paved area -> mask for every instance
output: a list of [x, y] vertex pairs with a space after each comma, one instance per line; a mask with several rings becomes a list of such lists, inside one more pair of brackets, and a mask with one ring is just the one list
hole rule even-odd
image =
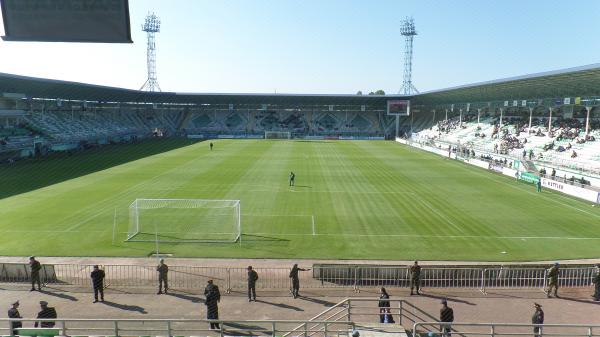
[[[592, 301], [590, 295], [591, 289], [562, 289], [560, 299], [548, 299], [541, 291], [490, 291], [487, 296], [477, 291], [449, 289], [425, 289], [423, 296], [408, 296], [406, 289], [388, 289], [392, 299], [405, 299], [403, 324], [407, 328], [413, 324], [410, 320], [430, 321], [438, 318], [441, 298], [447, 298], [449, 305], [454, 308], [456, 322], [497, 322], [530, 323], [534, 302], [542, 303], [547, 323], [600, 324], [600, 303]], [[6, 310], [0, 311], [0, 318], [6, 318], [8, 308], [13, 301], [21, 300], [20, 312], [25, 317], [33, 318], [39, 310], [39, 300], [45, 300], [56, 308], [61, 318], [145, 318], [204, 319], [206, 315], [204, 296], [197, 292], [174, 292], [166, 295], [109, 290], [105, 293], [106, 303], [92, 303], [93, 297], [88, 290], [75, 288], [69, 291], [47, 288], [42, 292], [30, 292], [24, 286], [0, 285], [0, 302]], [[294, 299], [286, 292], [267, 292], [259, 293], [258, 301], [249, 303], [245, 294], [237, 292], [230, 294], [223, 294], [219, 307], [220, 319], [239, 320], [305, 320], [311, 318], [347, 297], [364, 297], [377, 299], [376, 289], [370, 289], [357, 294], [348, 291], [316, 290], [305, 289], [302, 298]], [[367, 308], [355, 311], [352, 321], [378, 321], [376, 301], [364, 304]]]

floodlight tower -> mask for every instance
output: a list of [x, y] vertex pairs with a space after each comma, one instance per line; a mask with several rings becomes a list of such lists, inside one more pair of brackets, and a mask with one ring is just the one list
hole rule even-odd
[[407, 17], [402, 21], [400, 30], [401, 34], [405, 37], [405, 44], [404, 67], [404, 74], [403, 83], [399, 93], [403, 94], [408, 95], [419, 92], [412, 83], [412, 66], [413, 44], [413, 37], [418, 34], [415, 29], [414, 21], [412, 17]]
[[148, 75], [147, 79], [143, 85], [139, 90], [156, 91], [161, 91], [157, 80], [156, 73], [156, 57], [155, 34], [156, 33], [160, 32], [160, 19], [153, 13], [148, 13], [145, 19], [145, 22], [142, 26], [142, 30], [147, 33], [147, 67]]

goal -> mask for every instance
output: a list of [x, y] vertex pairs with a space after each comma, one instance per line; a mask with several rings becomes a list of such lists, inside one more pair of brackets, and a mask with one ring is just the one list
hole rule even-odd
[[126, 241], [133, 242], [153, 242], [172, 243], [195, 242], [236, 242], [241, 239], [241, 224], [240, 201], [236, 200], [177, 199], [136, 199], [129, 205], [129, 227]]
[[265, 139], [291, 139], [291, 132], [287, 131], [265, 131]]

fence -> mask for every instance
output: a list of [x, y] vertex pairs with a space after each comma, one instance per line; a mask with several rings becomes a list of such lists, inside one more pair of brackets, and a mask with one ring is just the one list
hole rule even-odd
[[[303, 329], [298, 330], [294, 336], [312, 336], [319, 337], [342, 336], [347, 337], [354, 327], [354, 323], [345, 321], [336, 322], [322, 321], [280, 320], [252, 320], [234, 321], [212, 320], [172, 319], [67, 319], [43, 319], [44, 322], [56, 322], [54, 329], [58, 329], [61, 336], [137, 336], [220, 336], [255, 336], [260, 335], [281, 336], [302, 325]], [[6, 336], [12, 335], [11, 321], [19, 321], [26, 325], [33, 326], [33, 322], [40, 321], [36, 319], [0, 319], [2, 326], [1, 330], [7, 331]], [[214, 330], [209, 329], [210, 323], [219, 323], [220, 327]], [[32, 327], [25, 330], [36, 331]]]
[[[489, 289], [504, 288], [533, 288], [542, 289], [546, 287], [547, 270], [539, 266], [484, 266], [480, 267], [462, 266], [424, 266], [421, 271], [420, 284], [422, 288], [459, 288], [476, 289], [485, 294]], [[300, 283], [303, 288], [350, 288], [358, 292], [362, 288], [385, 287], [410, 287], [410, 273], [407, 266], [334, 265], [324, 265], [314, 264], [312, 272], [299, 272]], [[168, 275], [169, 287], [173, 289], [203, 289], [210, 278], [226, 292], [234, 290], [244, 290], [247, 286], [247, 269], [241, 268], [178, 266], [170, 266]], [[157, 272], [155, 266], [124, 265], [104, 265], [99, 267], [106, 272], [105, 286], [114, 288], [129, 287], [152, 287], [157, 285]], [[47, 285], [90, 286], [92, 265], [62, 264], [43, 265], [42, 282]], [[260, 277], [255, 286], [259, 289], [285, 290], [291, 289], [290, 268], [254, 268]], [[597, 269], [588, 265], [560, 268], [559, 287], [581, 287], [590, 286]], [[30, 281], [29, 267], [25, 264], [8, 264], [0, 264], [0, 282], [15, 283]]]
[[[453, 335], [466, 337], [469, 336], [487, 336], [491, 337], [508, 336], [558, 336], [570, 337], [585, 336], [589, 337], [600, 336], [600, 325], [555, 324], [534, 325], [530, 324], [494, 323], [453, 323], [427, 322], [421, 322], [413, 324], [413, 337], [425, 337], [433, 336], [437, 337], [446, 336], [439, 332], [443, 326], [451, 329]], [[539, 328], [539, 332], [533, 333], [535, 327]]]

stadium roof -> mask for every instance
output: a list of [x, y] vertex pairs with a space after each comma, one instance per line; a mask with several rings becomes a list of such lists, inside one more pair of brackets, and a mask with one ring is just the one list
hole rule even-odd
[[480, 102], [519, 99], [552, 98], [582, 96], [600, 96], [600, 63], [589, 65], [527, 75], [471, 84], [444, 89], [425, 92], [417, 95], [417, 100], [421, 103], [455, 103]]
[[244, 93], [240, 94], [218, 93], [188, 93], [166, 92], [150, 92], [58, 80], [44, 79], [10, 74], [0, 73], [0, 92], [24, 94], [26, 97], [55, 99], [59, 98], [67, 100], [114, 102], [176, 103], [183, 104], [326, 104], [386, 105], [387, 100], [391, 98], [410, 98], [410, 96], [398, 95], [356, 95], [348, 94], [344, 95], [326, 94], [258, 94]]
[[477, 83], [426, 92], [412, 96], [398, 95], [362, 95], [344, 94], [340, 95], [330, 94], [260, 94], [198, 93], [150, 92], [73, 82], [47, 79], [0, 73], [0, 92], [23, 94], [27, 97], [86, 101], [167, 103], [184, 104], [285, 104], [289, 105], [300, 104], [328, 104], [385, 105], [387, 100], [402, 98], [409, 99], [413, 98], [416, 104], [436, 104], [481, 102], [522, 99], [556, 98], [582, 96], [600, 96], [600, 63], [584, 66]]

